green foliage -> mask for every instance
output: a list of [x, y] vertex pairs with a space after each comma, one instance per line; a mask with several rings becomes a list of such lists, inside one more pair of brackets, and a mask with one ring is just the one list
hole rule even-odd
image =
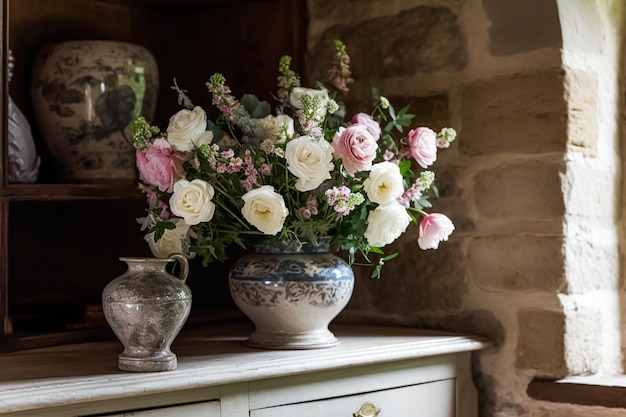
[[136, 119], [130, 123], [129, 127], [133, 140], [133, 146], [138, 149], [144, 149], [152, 143], [152, 139], [158, 137], [161, 133], [159, 128], [155, 126], [151, 126], [143, 116], [141, 116]]
[[178, 100], [178, 104], [187, 109], [193, 109], [194, 107], [192, 101], [187, 94], [188, 90], [183, 90], [178, 87], [176, 79], [174, 77], [173, 83], [174, 81], [174, 85], [170, 87], [173, 90], [177, 93]]
[[255, 95], [251, 94], [244, 94], [241, 99], [241, 103], [244, 107], [247, 112], [252, 118], [256, 119], [260, 119], [265, 117], [271, 113], [271, 108], [270, 104], [266, 101], [260, 101]]

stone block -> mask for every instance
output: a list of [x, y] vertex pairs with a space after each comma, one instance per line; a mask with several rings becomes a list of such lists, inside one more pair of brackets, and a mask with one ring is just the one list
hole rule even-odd
[[[449, 165], [436, 170], [435, 185], [437, 188], [440, 198], [444, 199], [454, 197], [461, 197], [463, 194], [463, 189], [459, 183], [459, 179], [465, 174], [465, 169], [462, 167]], [[435, 205], [438, 203], [438, 199], [432, 199], [431, 203]], [[446, 150], [439, 150], [439, 152], [446, 152]], [[433, 172], [437, 166], [433, 166]]]
[[466, 262], [460, 246], [452, 242], [442, 242], [437, 250], [422, 251], [417, 244], [417, 236], [409, 236], [401, 239], [384, 250], [388, 254], [398, 251], [399, 255], [384, 266], [381, 279], [369, 279], [372, 269], [355, 267], [356, 287], [360, 287], [358, 291], [366, 291], [370, 297], [361, 294], [360, 298], [366, 303], [369, 298], [376, 311], [386, 314], [411, 314], [423, 311], [427, 312], [457, 310], [463, 307], [466, 285]]
[[364, 13], [354, 13], [355, 9], [362, 10], [370, 10], [382, 2], [379, 0], [343, 0], [339, 2], [335, 0], [309, 0], [307, 3], [309, 16], [311, 20], [339, 20], [344, 21], [355, 16], [358, 17]]
[[563, 195], [568, 214], [582, 218], [590, 218], [599, 225], [612, 226], [618, 221], [620, 202], [619, 184], [616, 180], [616, 172], [620, 168], [609, 166], [612, 164], [593, 164], [586, 160], [568, 161], [563, 181]]
[[480, 215], [491, 218], [513, 219], [521, 219], [543, 221], [562, 217], [565, 212], [560, 175], [560, 172], [564, 169], [560, 163], [527, 162], [523, 163], [501, 165], [495, 168], [480, 172], [475, 176], [474, 197], [476, 207]]
[[[575, 375], [596, 373], [600, 370], [603, 353], [603, 346], [620, 346], [619, 324], [616, 324], [615, 329], [611, 329], [610, 321], [604, 319], [600, 309], [616, 304], [611, 302], [612, 296], [607, 294], [607, 299], [603, 302], [596, 299], [594, 304], [588, 301], [593, 295], [587, 296], [582, 295], [578, 296], [560, 296], [566, 323], [566, 332], [564, 336], [564, 342], [567, 347], [564, 358], [570, 373]], [[608, 311], [614, 317], [619, 314], [619, 311]], [[612, 369], [611, 372], [619, 372], [619, 369]], [[608, 350], [604, 349], [605, 353], [609, 354]], [[620, 352], [616, 352], [618, 357]]]
[[[489, 373], [489, 370], [484, 369], [480, 369], [480, 372], [474, 371], [474, 379], [476, 386], [480, 393], [479, 400], [479, 416], [502, 417], [529, 417], [528, 410], [520, 404], [512, 401], [506, 391], [502, 388], [505, 383], [500, 375], [495, 376]], [[479, 362], [475, 360], [474, 363]]]
[[527, 73], [495, 77], [490, 79], [475, 81], [462, 87], [461, 97], [462, 103], [462, 131], [460, 135], [459, 150], [468, 155], [476, 155], [506, 153], [531, 153], [564, 152], [567, 134], [567, 104], [564, 94], [564, 72], [560, 67]]
[[537, 376], [544, 377], [562, 377], [567, 375], [565, 360], [565, 345], [564, 341], [565, 329], [565, 319], [563, 313], [558, 311], [531, 309], [525, 309], [518, 312], [517, 316], [518, 322], [518, 338], [515, 356], [516, 368], [525, 370], [530, 369], [535, 371]]
[[568, 105], [568, 143], [573, 146], [582, 148], [588, 156], [597, 156], [598, 138], [597, 113], [598, 101], [598, 80], [596, 74], [588, 72], [568, 69], [565, 79], [565, 94]]
[[409, 324], [421, 328], [435, 329], [463, 333], [481, 335], [487, 337], [490, 341], [494, 343], [494, 350], [500, 348], [505, 342], [507, 333], [505, 328], [495, 315], [493, 311], [485, 310], [464, 310], [453, 314], [444, 313], [444, 317], [423, 314], [418, 316]]
[[[383, 88], [381, 94], [389, 99], [396, 112], [405, 106], [409, 106], [409, 112], [415, 115], [410, 126], [404, 129], [405, 136], [409, 129], [413, 129], [421, 126], [426, 126], [438, 131], [444, 127], [451, 127], [451, 115], [449, 107], [449, 98], [447, 93], [418, 96], [408, 96], [386, 95]], [[362, 91], [360, 83], [354, 85], [349, 96], [345, 102], [348, 116], [359, 112], [371, 113], [372, 108], [378, 103], [371, 102], [371, 85], [365, 86]], [[400, 138], [399, 132], [394, 131], [393, 134]]]
[[620, 257], [619, 242], [620, 238], [614, 226], [604, 227], [592, 224], [582, 224], [569, 221], [567, 228], [565, 252], [567, 262], [568, 294], [582, 294], [592, 291], [603, 290], [618, 291], [618, 279], [622, 274], [620, 270]]
[[[612, 29], [599, 13], [607, 13], [607, 11], [600, 12], [603, 7], [598, 2], [585, 0], [567, 0], [566, 2], [558, 1], [559, 11], [563, 41], [563, 47], [566, 51], [570, 51], [601, 54], [605, 48], [607, 35]], [[617, 1], [613, 1], [606, 4], [612, 3], [609, 7], [614, 10], [610, 11], [607, 17], [615, 19], [615, 27], [619, 27], [624, 23], [620, 20], [623, 16], [623, 2]]]
[[445, 93], [434, 95], [413, 97], [389, 96], [388, 98], [393, 105], [396, 111], [407, 105], [409, 106], [409, 112], [415, 114], [415, 117], [412, 121], [410, 128], [414, 128], [422, 126], [426, 126], [438, 131], [445, 127], [451, 127], [451, 116], [449, 106], [449, 96]]
[[483, 8], [491, 24], [489, 28], [490, 51], [493, 55], [500, 56], [514, 55], [520, 53], [548, 47], [558, 48], [562, 45], [559, 12], [556, 0], [482, 0]]
[[[467, 209], [467, 201], [465, 196], [465, 192], [459, 181], [465, 174], [465, 171], [463, 167], [442, 164], [435, 166], [433, 170], [436, 173], [435, 182], [439, 198], [431, 197], [430, 202], [434, 206], [426, 211], [431, 212], [438, 212], [446, 214], [452, 221], [455, 226], [455, 233], [470, 232], [475, 230], [475, 224]], [[446, 152], [445, 150], [439, 152]]]
[[457, 15], [448, 8], [442, 7], [419, 6], [412, 9], [400, 11], [396, 14], [376, 17], [351, 24], [338, 24], [331, 27], [321, 35], [317, 44], [312, 47], [308, 58], [307, 79], [314, 80], [324, 78], [328, 68], [328, 63], [334, 52], [332, 45], [333, 39], [340, 39], [346, 44], [354, 77], [360, 79], [379, 79], [410, 76], [416, 73], [433, 73], [441, 71], [459, 71], [466, 67], [468, 62], [468, 55], [466, 38], [459, 24]]
[[468, 249], [470, 272], [473, 280], [482, 287], [502, 291], [537, 291], [554, 292], [563, 286], [565, 281], [564, 268], [563, 241], [562, 237], [536, 236], [493, 236], [473, 239], [470, 243]]

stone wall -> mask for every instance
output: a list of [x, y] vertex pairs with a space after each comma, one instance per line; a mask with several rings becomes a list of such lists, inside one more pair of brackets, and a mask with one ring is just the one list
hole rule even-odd
[[441, 197], [432, 210], [448, 214], [457, 226], [452, 238], [435, 251], [421, 251], [416, 244], [417, 230], [412, 227], [394, 246], [401, 254], [384, 268], [381, 280], [370, 280], [368, 271], [357, 270], [355, 295], [339, 321], [418, 326], [484, 334], [496, 342], [496, 347], [475, 357], [476, 382], [481, 394], [481, 416], [616, 415], [612, 410], [533, 401], [525, 393], [531, 379], [591, 373], [614, 374], [622, 372], [619, 321], [621, 188], [621, 117], [623, 109], [621, 34], [624, 9], [617, 0], [309, 0], [308, 80], [321, 77], [333, 38], [341, 39], [347, 45], [355, 81], [353, 93], [366, 92], [371, 84], [378, 84], [396, 107], [409, 103], [417, 116], [415, 125], [452, 126], [460, 133], [452, 148], [440, 152], [434, 168]]

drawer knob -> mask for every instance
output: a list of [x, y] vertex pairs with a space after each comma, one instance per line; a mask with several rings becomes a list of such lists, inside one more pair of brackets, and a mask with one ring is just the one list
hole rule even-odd
[[353, 417], [377, 417], [381, 410], [378, 407], [375, 403], [371, 402], [367, 402], [363, 404], [362, 404], [360, 408], [353, 414]]

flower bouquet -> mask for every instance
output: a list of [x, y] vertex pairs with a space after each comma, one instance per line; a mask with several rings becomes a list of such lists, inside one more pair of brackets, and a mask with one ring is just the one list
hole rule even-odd
[[154, 256], [165, 257], [174, 252], [201, 257], [204, 264], [228, 259], [228, 250], [233, 244], [243, 248], [285, 240], [314, 245], [323, 237], [331, 237], [333, 246], [347, 251], [350, 264], [357, 262], [374, 266], [372, 277], [379, 277], [383, 264], [398, 254], [385, 255], [383, 248], [393, 242], [413, 223], [419, 226], [418, 244], [422, 249], [435, 248], [453, 232], [453, 223], [444, 214], [424, 212], [431, 206], [428, 200], [434, 193], [434, 173], [426, 169], [436, 161], [438, 148], [447, 148], [457, 135], [453, 129], [445, 128], [438, 133], [424, 126], [404, 132], [414, 116], [405, 107], [396, 112], [390, 101], [373, 89], [373, 105], [370, 113], [358, 112], [347, 121], [345, 101], [352, 80], [345, 44], [335, 40], [335, 53], [327, 80], [310, 89], [301, 86], [300, 77], [292, 70], [290, 56], [282, 57], [279, 64], [278, 87], [274, 109], [268, 103], [248, 94], [238, 99], [232, 95], [224, 76], [218, 73], [212, 75], [206, 85], [220, 114], [215, 121], [208, 120], [205, 111], [192, 103], [186, 92], [173, 83], [182, 109], [172, 116], [165, 132], [139, 118], [131, 125], [141, 188], [147, 195], [147, 215], [138, 220]]

